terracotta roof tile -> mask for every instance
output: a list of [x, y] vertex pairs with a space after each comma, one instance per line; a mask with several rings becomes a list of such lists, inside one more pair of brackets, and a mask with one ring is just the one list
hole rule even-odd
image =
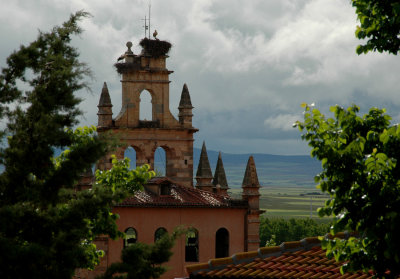
[[220, 195], [206, 191], [180, 185], [170, 179], [163, 177], [158, 177], [150, 180], [147, 184], [156, 185], [167, 184], [170, 188], [170, 195], [160, 195], [149, 190], [149, 187], [145, 187], [144, 191], [140, 191], [128, 198], [117, 206], [122, 207], [215, 207], [230, 208], [234, 207], [239, 208], [243, 208], [247, 207], [247, 202], [242, 200], [236, 200], [229, 197]]
[[[269, 247], [265, 247], [261, 248], [256, 251], [238, 253], [229, 258], [210, 260], [210, 264], [202, 265], [191, 265], [186, 267], [189, 275], [191, 279], [214, 278], [257, 278], [276, 279], [280, 278], [331, 279], [366, 279], [372, 278], [372, 274], [363, 272], [340, 274], [340, 267], [344, 262], [338, 263], [333, 259], [329, 259], [325, 256], [325, 252], [320, 247], [318, 238], [308, 238], [301, 241], [283, 243], [281, 246]], [[341, 234], [341, 236], [346, 236], [346, 234]]]
[[225, 257], [227, 258], [223, 258], [213, 259], [209, 261], [209, 264], [213, 266], [232, 264], [233, 263], [233, 259], [230, 257]]

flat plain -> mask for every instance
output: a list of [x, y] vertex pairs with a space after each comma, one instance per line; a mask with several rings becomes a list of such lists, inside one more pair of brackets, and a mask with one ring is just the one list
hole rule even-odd
[[[321, 218], [318, 216], [317, 209], [323, 206], [328, 197], [325, 195], [309, 195], [306, 193], [317, 192], [312, 188], [286, 187], [264, 186], [260, 190], [260, 208], [265, 211], [264, 216], [269, 217], [294, 218], [312, 218], [319, 222], [329, 222], [330, 218]], [[240, 198], [242, 190], [238, 188], [230, 189], [230, 192], [233, 197]]]

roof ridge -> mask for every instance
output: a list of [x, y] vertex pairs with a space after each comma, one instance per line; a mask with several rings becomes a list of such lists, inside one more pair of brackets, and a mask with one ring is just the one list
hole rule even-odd
[[299, 241], [289, 241], [281, 243], [279, 246], [264, 247], [260, 247], [257, 251], [241, 252], [234, 254], [230, 257], [215, 259], [210, 259], [207, 266], [205, 263], [201, 263], [193, 265], [186, 266], [187, 273], [197, 273], [201, 271], [218, 268], [223, 268], [231, 264], [237, 264], [249, 262], [253, 261], [257, 258], [279, 257], [288, 252], [294, 252], [302, 250], [306, 251], [321, 246], [321, 240], [324, 238], [338, 238], [347, 239], [348, 237], [356, 235], [355, 233], [342, 232], [336, 234], [333, 236], [330, 234], [326, 234], [325, 236], [307, 237]]
[[131, 206], [135, 207], [140, 206], [144, 207], [149, 206], [163, 207], [166, 206], [189, 207], [212, 207], [223, 208], [242, 207], [245, 205], [232, 202], [233, 199], [228, 196], [226, 196], [192, 187], [188, 187], [180, 184], [171, 179], [163, 177], [153, 178], [147, 183], [153, 185], [161, 185], [166, 182], [169, 182], [171, 191], [170, 195], [160, 195], [145, 187], [145, 191], [140, 191], [121, 202], [116, 206]]

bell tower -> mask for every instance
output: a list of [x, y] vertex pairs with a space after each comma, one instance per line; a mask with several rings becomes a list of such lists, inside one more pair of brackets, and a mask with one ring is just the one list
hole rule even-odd
[[[185, 186], [193, 187], [193, 134], [199, 130], [192, 126], [192, 107], [188, 88], [186, 83], [183, 87], [179, 109], [179, 122], [171, 113], [169, 107], [169, 75], [174, 72], [166, 69], [166, 61], [171, 44], [165, 40], [143, 38], [140, 43], [143, 51], [136, 56], [131, 49], [133, 43], [127, 42], [127, 51], [120, 57], [115, 65], [117, 72], [121, 75], [122, 91], [122, 106], [118, 115], [111, 121], [105, 121], [105, 111], [107, 107], [107, 117], [111, 110], [111, 101], [104, 105], [99, 107], [99, 115], [98, 130], [99, 134], [111, 131], [116, 134], [124, 146], [118, 149], [115, 155], [119, 158], [123, 158], [125, 149], [130, 146], [136, 150], [136, 165], [149, 164], [154, 170], [154, 157], [156, 149], [160, 147], [164, 149], [166, 157], [166, 164], [165, 176]], [[145, 90], [151, 95], [151, 119], [140, 119], [141, 101], [141, 95]], [[107, 169], [111, 167], [109, 156], [100, 161], [98, 165], [98, 169]]]

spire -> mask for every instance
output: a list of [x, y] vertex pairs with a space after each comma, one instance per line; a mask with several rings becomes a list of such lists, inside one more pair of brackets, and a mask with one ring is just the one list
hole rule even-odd
[[112, 105], [108, 89], [106, 82], [104, 82], [100, 98], [99, 105], [97, 106], [112, 106]]
[[228, 186], [225, 172], [222, 160], [221, 153], [220, 151], [219, 154], [218, 159], [214, 175], [213, 182], [212, 182], [214, 186], [219, 185], [220, 185], [221, 189], [228, 189]]
[[201, 151], [200, 158], [196, 175], [196, 178], [212, 178], [212, 174], [209, 162], [206, 148], [205, 143], [205, 141], [203, 141], [203, 143]]
[[98, 128], [104, 128], [111, 127], [113, 122], [112, 117], [112, 105], [111, 101], [106, 82], [104, 82], [99, 102], [98, 107], [98, 114], [97, 112], [98, 118]]
[[244, 177], [242, 185], [242, 187], [260, 187], [257, 174], [256, 168], [253, 156], [250, 156], [248, 161]]
[[193, 108], [192, 105], [188, 88], [186, 84], [187, 83], [185, 83], [182, 90], [181, 97], [179, 105], [178, 109], [179, 108]]

